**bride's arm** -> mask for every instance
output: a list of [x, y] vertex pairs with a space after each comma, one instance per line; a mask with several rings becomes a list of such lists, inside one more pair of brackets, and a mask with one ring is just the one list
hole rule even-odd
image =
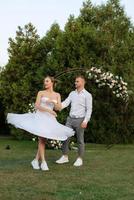
[[35, 104], [35, 108], [43, 112], [48, 112], [54, 115], [55, 116], [57, 116], [56, 112], [53, 111], [53, 110], [40, 106], [40, 102], [42, 94], [42, 93], [40, 90], [37, 95]]
[[54, 105], [54, 109], [58, 111], [60, 111], [62, 108], [61, 101], [61, 97], [59, 93], [57, 93], [57, 102], [53, 101]]

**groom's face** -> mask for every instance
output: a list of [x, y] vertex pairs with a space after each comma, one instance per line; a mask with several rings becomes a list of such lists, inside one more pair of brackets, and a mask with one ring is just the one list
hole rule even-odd
[[84, 87], [85, 83], [85, 80], [80, 77], [79, 77], [75, 79], [75, 85], [76, 89], [79, 88]]

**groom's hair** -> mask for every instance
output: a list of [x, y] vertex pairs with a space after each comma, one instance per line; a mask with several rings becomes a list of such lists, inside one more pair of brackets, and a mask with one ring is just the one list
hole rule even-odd
[[81, 78], [82, 79], [86, 82], [86, 80], [84, 76], [84, 75], [79, 74], [79, 75], [76, 76], [75, 79], [77, 78]]

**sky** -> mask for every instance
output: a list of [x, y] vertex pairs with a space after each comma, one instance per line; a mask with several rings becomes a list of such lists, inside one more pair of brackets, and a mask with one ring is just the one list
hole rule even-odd
[[[17, 27], [19, 26], [24, 27], [24, 25], [29, 23], [30, 22], [35, 26], [37, 30], [40, 37], [44, 36], [45, 34], [53, 23], [56, 22], [60, 25], [61, 29], [64, 29], [64, 26], [70, 14], [72, 14], [76, 17], [80, 14], [80, 9], [84, 0], [3, 0], [5, 1], [0, 1], [0, 25], [1, 23], [0, 30], [0, 66], [4, 66], [8, 61], [8, 54], [7, 50], [8, 46], [8, 41], [9, 37], [15, 38]], [[121, 5], [124, 6], [127, 16], [130, 17], [132, 22], [134, 23], [134, 0], [121, 0]], [[92, 0], [92, 3], [96, 5], [100, 5], [101, 3], [105, 3], [108, 1], [106, 0]]]

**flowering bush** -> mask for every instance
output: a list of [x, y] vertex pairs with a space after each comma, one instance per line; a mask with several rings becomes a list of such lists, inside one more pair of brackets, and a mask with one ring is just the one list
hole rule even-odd
[[[53, 149], [61, 149], [62, 143], [61, 141], [57, 140], [47, 140], [46, 146], [48, 147], [46, 148]], [[37, 138], [39, 137], [33, 137], [32, 140], [33, 142], [37, 141]]]
[[61, 149], [62, 143], [61, 141], [57, 140], [47, 140], [47, 144], [48, 148], [55, 149]]
[[31, 113], [36, 112], [35, 105], [34, 103], [29, 103], [28, 106], [28, 112], [33, 112]]
[[[47, 148], [52, 149], [61, 149], [62, 145], [62, 142], [58, 140], [50, 140], [48, 139], [46, 144]], [[77, 147], [75, 147], [75, 143], [72, 141], [71, 143], [70, 141], [69, 148], [71, 150], [77, 150]], [[39, 137], [33, 137], [32, 140], [33, 142], [37, 141], [37, 138]]]
[[[58, 140], [47, 140], [47, 147], [53, 149], [61, 149], [62, 145], [62, 142]], [[70, 141], [69, 148], [71, 150], [77, 150], [77, 147], [75, 147], [75, 143], [72, 141], [71, 143]]]
[[99, 68], [93, 67], [85, 73], [89, 74], [88, 75], [88, 79], [93, 79], [97, 83], [98, 87], [108, 86], [112, 91], [113, 94], [118, 98], [124, 99], [122, 100], [126, 102], [127, 102], [129, 97], [128, 95], [127, 84], [127, 83], [123, 81], [122, 77], [118, 76], [114, 76], [111, 72], [104, 72]]

